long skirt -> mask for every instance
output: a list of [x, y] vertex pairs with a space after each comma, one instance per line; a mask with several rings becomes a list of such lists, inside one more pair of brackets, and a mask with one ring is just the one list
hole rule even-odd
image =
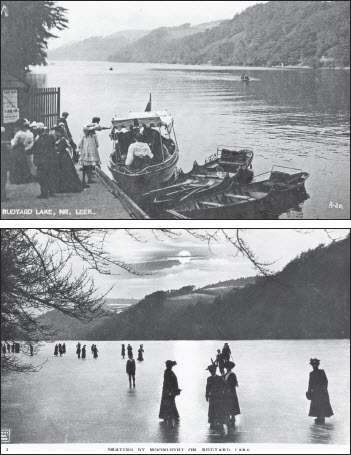
[[21, 144], [18, 145], [13, 147], [11, 155], [11, 162], [9, 179], [12, 184], [23, 184], [28, 183], [32, 180], [28, 162], [28, 157], [24, 150], [24, 146]]
[[316, 391], [311, 393], [312, 395], [310, 407], [309, 416], [322, 418], [326, 417], [330, 417], [334, 414], [330, 403], [328, 391]]
[[217, 399], [210, 398], [209, 402], [208, 419], [208, 423], [213, 424], [221, 424], [225, 423], [226, 411], [225, 404], [222, 397]]
[[65, 150], [59, 154], [59, 163], [58, 186], [58, 192], [63, 193], [77, 193], [83, 191], [83, 187], [69, 153]]
[[159, 414], [159, 418], [162, 419], [179, 419], [179, 416], [175, 402], [175, 397], [174, 395], [170, 396], [167, 394], [163, 393], [162, 395], [160, 409]]
[[241, 413], [240, 410], [237, 394], [235, 389], [227, 393], [226, 393], [224, 398], [225, 400], [226, 413], [227, 417], [233, 417]]

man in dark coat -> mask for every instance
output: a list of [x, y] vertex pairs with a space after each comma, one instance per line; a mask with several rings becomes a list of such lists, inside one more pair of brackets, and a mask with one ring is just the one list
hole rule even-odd
[[306, 394], [307, 398], [311, 400], [309, 416], [316, 417], [315, 422], [318, 424], [325, 424], [325, 417], [330, 417], [334, 414], [330, 403], [328, 391], [328, 380], [324, 371], [319, 369], [320, 360], [315, 358], [310, 360], [310, 364], [313, 366], [313, 370], [310, 374], [309, 380], [308, 391]]
[[135, 382], [136, 364], [132, 354], [130, 354], [128, 359], [126, 363], [126, 373], [128, 374], [129, 380], [129, 385], [131, 388], [132, 382], [133, 379], [133, 387], [135, 387]]
[[179, 416], [175, 402], [175, 397], [180, 394], [181, 391], [178, 387], [178, 383], [177, 378], [175, 374], [172, 370], [173, 366], [177, 364], [175, 361], [168, 360], [164, 363], [166, 363], [166, 369], [164, 373], [164, 380], [163, 385], [161, 402], [159, 414], [159, 418], [165, 420], [179, 420]]
[[206, 393], [206, 401], [209, 402], [208, 419], [208, 424], [209, 422], [212, 429], [218, 426], [223, 426], [225, 422], [225, 411], [224, 394], [224, 390], [225, 384], [224, 379], [216, 374], [216, 365], [212, 364], [207, 367], [211, 375], [211, 376], [207, 378]]
[[37, 168], [37, 176], [41, 189], [41, 193], [37, 198], [46, 198], [50, 195], [52, 195], [56, 192], [57, 186], [56, 181], [56, 177], [58, 169], [58, 158], [55, 149], [55, 140], [54, 136], [46, 133], [43, 123], [37, 123], [37, 127], [38, 137], [34, 143], [31, 151], [32, 151], [34, 158], [34, 164]]

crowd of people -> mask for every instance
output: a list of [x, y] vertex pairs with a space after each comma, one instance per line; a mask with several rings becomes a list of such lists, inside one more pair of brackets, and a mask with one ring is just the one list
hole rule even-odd
[[25, 343], [13, 342], [11, 343], [7, 342], [3, 342], [1, 346], [1, 350], [4, 356], [10, 354], [18, 354], [22, 352], [25, 352], [24, 347], [25, 345], [29, 350], [30, 357], [34, 355], [34, 347], [32, 343]]
[[[6, 130], [2, 125], [1, 130], [1, 195], [2, 201], [7, 200], [6, 191], [7, 178], [13, 184], [25, 184], [36, 180], [40, 186], [40, 193], [37, 198], [47, 198], [58, 193], [79, 193], [90, 184], [94, 183], [93, 176], [95, 166], [100, 166], [101, 162], [98, 149], [99, 145], [96, 132], [110, 128], [100, 126], [100, 117], [93, 117], [92, 122], [83, 127], [83, 133], [77, 147], [73, 139], [67, 121], [69, 113], [63, 112], [57, 123], [52, 129], [48, 129], [42, 122], [31, 122], [26, 119], [18, 119], [15, 123], [15, 134], [11, 141], [6, 140]], [[74, 163], [79, 163], [83, 178], [80, 179]]]

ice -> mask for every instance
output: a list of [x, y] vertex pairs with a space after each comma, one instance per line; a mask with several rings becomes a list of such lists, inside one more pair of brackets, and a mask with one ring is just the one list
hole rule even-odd
[[[36, 365], [48, 360], [39, 372], [31, 374], [5, 374], [2, 379], [2, 428], [11, 429], [11, 441], [15, 443], [101, 443], [105, 442], [202, 443], [226, 442], [247, 443], [299, 443], [346, 444], [349, 440], [349, 342], [345, 340], [253, 341], [229, 341], [236, 365], [234, 370], [239, 380], [238, 396], [242, 414], [238, 417], [235, 429], [223, 434], [210, 430], [207, 421], [208, 404], [205, 399], [205, 386], [208, 373], [205, 369], [215, 355], [217, 349], [223, 347], [224, 341], [137, 341], [105, 342], [80, 340], [81, 344], [87, 344], [87, 360], [78, 359], [75, 350], [76, 341], [66, 341], [67, 353], [61, 357], [53, 357], [54, 343], [44, 345], [40, 353], [32, 358]], [[309, 403], [305, 397], [310, 369], [309, 360], [312, 356], [319, 358], [329, 380], [329, 392], [334, 414], [323, 426], [316, 425], [313, 418], [308, 417]], [[167, 425], [158, 419], [163, 379], [164, 363], [167, 359], [176, 360], [178, 365], [174, 367], [182, 393], [175, 399], [181, 419], [179, 425]], [[133, 344], [135, 359], [140, 343], [144, 344], [144, 363], [137, 362], [136, 389], [130, 389], [123, 359], [120, 355], [122, 342]], [[99, 358], [93, 359], [90, 349], [92, 343], [98, 344]]]

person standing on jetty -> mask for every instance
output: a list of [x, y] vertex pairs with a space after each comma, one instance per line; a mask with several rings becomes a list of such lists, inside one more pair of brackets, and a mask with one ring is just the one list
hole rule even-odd
[[129, 385], [131, 388], [132, 382], [133, 379], [133, 387], [135, 387], [135, 382], [136, 364], [132, 354], [131, 354], [127, 356], [129, 357], [126, 363], [126, 373], [128, 374], [129, 380]]
[[78, 354], [78, 359], [80, 359], [81, 349], [81, 345], [79, 341], [78, 344], [76, 346], [77, 349], [76, 350], [77, 356]]
[[47, 198], [51, 195], [54, 195], [57, 190], [57, 179], [56, 179], [58, 168], [58, 159], [55, 148], [55, 140], [53, 136], [48, 134], [43, 123], [37, 123], [36, 128], [38, 135], [37, 139], [35, 141], [31, 151], [33, 154], [33, 160], [34, 164], [37, 168], [37, 176], [40, 186], [41, 192], [38, 198]]
[[11, 141], [12, 151], [11, 156], [10, 181], [13, 184], [24, 184], [28, 183], [32, 180], [28, 160], [28, 156], [26, 152], [26, 147], [28, 147], [27, 140], [28, 140], [26, 132], [25, 119], [18, 119], [15, 123], [15, 130], [16, 132], [14, 137]]
[[125, 346], [126, 345], [122, 344], [121, 355], [124, 360], [125, 357]]
[[177, 365], [177, 362], [169, 360], [165, 361], [166, 369], [164, 373], [164, 377], [161, 402], [159, 414], [159, 418], [165, 420], [179, 420], [179, 413], [178, 413], [175, 401], [175, 397], [180, 394], [181, 390], [179, 389], [178, 384], [177, 378], [175, 374], [172, 370], [173, 366]]
[[224, 392], [225, 382], [223, 377], [217, 375], [216, 372], [217, 366], [213, 364], [207, 367], [211, 375], [207, 379], [206, 392], [205, 396], [208, 403], [209, 401], [208, 419], [208, 423], [210, 423], [210, 428], [213, 429], [216, 427], [222, 427], [225, 422], [225, 413]]
[[57, 125], [54, 130], [55, 132], [55, 149], [58, 156], [58, 174], [57, 178], [58, 182], [58, 186], [57, 191], [61, 193], [78, 193], [83, 191], [83, 186], [80, 180], [72, 160], [68, 151], [69, 144], [66, 138], [65, 140], [63, 127]]
[[56, 343], [54, 350], [54, 356], [57, 356], [58, 354], [58, 350], [59, 348], [57, 344]]
[[63, 351], [61, 343], [59, 343], [59, 353], [61, 357], [63, 352]]
[[8, 175], [8, 171], [10, 170], [11, 160], [11, 148], [10, 141], [7, 141], [5, 137], [5, 131], [6, 133], [5, 127], [1, 126], [1, 201], [5, 201], [9, 198], [6, 197], [6, 186]]
[[232, 370], [235, 366], [234, 362], [229, 361], [225, 365], [227, 372], [224, 377], [225, 383], [224, 394], [224, 398], [226, 405], [226, 413], [228, 421], [228, 426], [235, 426], [235, 416], [240, 414], [240, 409], [236, 389], [239, 385], [238, 384], [237, 378], [235, 374]]
[[86, 345], [84, 345], [82, 349], [82, 359], [86, 359]]
[[83, 169], [83, 173], [82, 182], [85, 186], [85, 174], [88, 178], [88, 183], [94, 183], [92, 177], [95, 166], [101, 167], [101, 162], [98, 150], [99, 144], [97, 136], [95, 131], [99, 131], [109, 129], [109, 127], [103, 127], [99, 124], [101, 119], [98, 117], [93, 117], [92, 123], [88, 124], [83, 127], [83, 134], [80, 141], [78, 145], [79, 155], [80, 155], [79, 162]]
[[315, 420], [316, 424], [325, 424], [325, 417], [330, 417], [333, 415], [333, 411], [330, 402], [328, 391], [328, 380], [324, 370], [319, 369], [320, 360], [315, 358], [310, 358], [310, 364], [313, 368], [313, 371], [310, 372], [308, 390], [306, 394], [307, 399], [311, 401], [310, 407], [309, 416], [316, 417]]
[[66, 346], [64, 342], [62, 346], [63, 353], [66, 353]]
[[127, 349], [127, 351], [128, 357], [132, 356], [133, 358], [133, 353], [132, 348], [130, 344], [128, 344]]
[[62, 116], [58, 119], [58, 123], [63, 123], [69, 144], [72, 150], [73, 155], [72, 158], [73, 163], [77, 163], [79, 158], [77, 151], [77, 146], [73, 140], [72, 135], [68, 126], [67, 119], [70, 113], [66, 112], [62, 112]]
[[93, 353], [93, 357], [94, 359], [98, 358], [98, 350], [95, 344], [94, 343]]
[[139, 350], [138, 351], [138, 356], [137, 360], [140, 361], [144, 361], [143, 355], [144, 351], [143, 346], [141, 343]]

